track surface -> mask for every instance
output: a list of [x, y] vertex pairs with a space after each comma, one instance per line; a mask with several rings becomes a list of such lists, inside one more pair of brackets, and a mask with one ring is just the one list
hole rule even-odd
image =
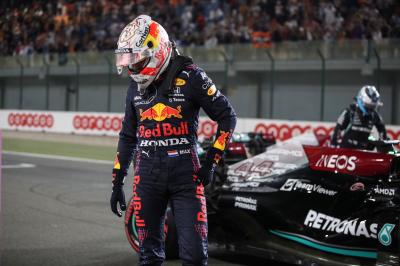
[[[113, 215], [109, 208], [110, 188], [112, 161], [110, 165], [49, 159], [34, 158], [26, 156], [3, 154], [2, 185], [1, 191], [2, 203], [1, 216], [0, 265], [31, 265], [69, 265], [137, 265], [137, 256], [131, 248], [126, 239], [123, 227], [123, 219]], [[260, 259], [231, 253], [210, 247], [210, 254], [209, 265], [282, 265]], [[131, 183], [125, 185], [126, 195], [130, 196]], [[165, 265], [180, 265], [180, 261], [167, 261]], [[25, 169], [17, 166], [22, 163], [27, 164]], [[29, 164], [36, 165], [29, 169]]]

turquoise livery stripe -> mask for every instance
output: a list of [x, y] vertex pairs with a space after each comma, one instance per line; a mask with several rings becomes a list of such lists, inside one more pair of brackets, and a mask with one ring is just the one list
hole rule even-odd
[[341, 248], [340, 248], [328, 246], [314, 242], [310, 240], [297, 236], [275, 230], [269, 230], [272, 234], [291, 240], [312, 248], [332, 253], [348, 256], [360, 257], [365, 258], [376, 259], [377, 257], [377, 252], [369, 251], [364, 251]]

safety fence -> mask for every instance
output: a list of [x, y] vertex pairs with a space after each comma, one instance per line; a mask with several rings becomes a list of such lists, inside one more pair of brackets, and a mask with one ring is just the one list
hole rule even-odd
[[[54, 112], [27, 110], [0, 110], [0, 128], [8, 130], [30, 131], [73, 134], [94, 135], [117, 136], [122, 126], [123, 114], [119, 113], [78, 112]], [[331, 134], [335, 125], [334, 123], [306, 121], [298, 121], [239, 118], [237, 123], [236, 132], [260, 132], [273, 134], [279, 140], [284, 140], [305, 132], [313, 131], [320, 134]], [[199, 124], [198, 133], [199, 138], [206, 138], [214, 135], [217, 129], [217, 123], [207, 118], [202, 117]], [[393, 139], [400, 139], [400, 126], [387, 125], [388, 136]]]

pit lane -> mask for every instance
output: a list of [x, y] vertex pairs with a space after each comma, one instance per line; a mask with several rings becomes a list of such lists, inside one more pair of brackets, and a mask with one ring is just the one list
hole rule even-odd
[[[113, 163], [105, 164], [93, 163], [7, 154], [3, 154], [3, 166], [11, 165], [16, 167], [6, 167], [2, 169], [1, 195], [2, 199], [1, 220], [1, 239], [0, 243], [1, 253], [0, 265], [92, 265], [136, 265], [138, 258], [131, 248], [125, 236], [122, 218], [118, 218], [112, 214], [109, 208], [110, 188], [110, 173]], [[258, 258], [233, 253], [210, 246], [210, 254], [209, 265], [283, 265]], [[165, 266], [181, 265], [180, 260], [166, 261]], [[131, 178], [125, 186], [126, 194], [130, 197]], [[19, 165], [29, 165], [32, 167], [17, 167]]]

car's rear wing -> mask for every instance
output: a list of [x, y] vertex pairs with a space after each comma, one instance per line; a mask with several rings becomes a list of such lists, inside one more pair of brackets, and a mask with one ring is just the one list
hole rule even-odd
[[307, 156], [309, 163], [309, 167], [314, 170], [321, 171], [325, 171], [361, 176], [389, 176], [392, 168], [392, 162], [396, 156], [389, 154], [358, 150], [341, 148], [322, 147], [310, 146], [304, 146], [304, 150]]

